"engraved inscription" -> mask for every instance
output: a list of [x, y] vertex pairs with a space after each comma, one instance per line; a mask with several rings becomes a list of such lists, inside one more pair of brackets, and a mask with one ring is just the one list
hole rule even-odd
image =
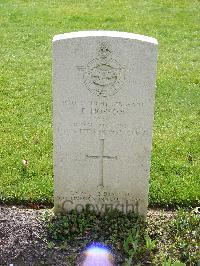
[[78, 102], [75, 100], [67, 99], [63, 99], [62, 103], [66, 106], [65, 107], [66, 112], [73, 112], [77, 110], [80, 114], [103, 115], [107, 114], [114, 115], [118, 115], [127, 113], [132, 112], [136, 112], [140, 107], [141, 111], [142, 109], [146, 103], [145, 101], [140, 101], [136, 99], [134, 99], [130, 102], [126, 102], [118, 101], [108, 102], [104, 100], [99, 101], [95, 101], [81, 102], [83, 101]]

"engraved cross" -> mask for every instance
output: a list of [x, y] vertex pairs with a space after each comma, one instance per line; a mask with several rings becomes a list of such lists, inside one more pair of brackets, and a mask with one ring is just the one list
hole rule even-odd
[[100, 159], [99, 162], [99, 167], [100, 171], [99, 178], [98, 184], [99, 182], [99, 186], [103, 186], [104, 169], [104, 159], [117, 159], [117, 156], [112, 156], [104, 155], [104, 139], [102, 139], [104, 138], [100, 139], [100, 145], [99, 149], [100, 151], [100, 155], [86, 155], [86, 158]]

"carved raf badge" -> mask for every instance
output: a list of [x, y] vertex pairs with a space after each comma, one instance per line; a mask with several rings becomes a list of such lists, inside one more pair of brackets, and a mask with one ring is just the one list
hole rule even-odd
[[115, 94], [121, 89], [121, 85], [123, 78], [123, 69], [119, 63], [114, 59], [112, 57], [112, 50], [110, 46], [107, 42], [102, 42], [99, 46], [97, 53], [97, 57], [89, 62], [85, 67], [77, 67], [81, 70], [84, 70], [83, 79], [84, 79], [84, 83], [88, 90], [93, 94], [97, 96], [107, 97]]

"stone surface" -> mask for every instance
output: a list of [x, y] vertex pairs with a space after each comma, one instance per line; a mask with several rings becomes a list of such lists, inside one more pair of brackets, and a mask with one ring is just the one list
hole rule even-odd
[[103, 211], [107, 208], [117, 208], [124, 211], [133, 210], [146, 216], [148, 201], [148, 194], [152, 137], [155, 85], [157, 54], [157, 41], [149, 37], [128, 33], [104, 31], [88, 31], [56, 35], [53, 40], [53, 100], [54, 130], [54, 169], [55, 191], [55, 211], [66, 211], [72, 208], [80, 210], [87, 204], [99, 211]]

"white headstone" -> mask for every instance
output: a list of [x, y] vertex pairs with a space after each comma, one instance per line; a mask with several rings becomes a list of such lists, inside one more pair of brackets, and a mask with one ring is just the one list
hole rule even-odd
[[152, 139], [152, 131], [154, 104], [156, 68], [157, 56], [157, 39], [130, 33], [106, 31], [85, 31], [56, 35], [53, 40], [53, 84], [54, 145], [55, 212], [61, 212], [75, 208], [80, 211], [86, 204], [98, 211], [103, 211], [108, 208], [117, 208], [124, 211], [133, 210], [145, 216], [147, 210], [150, 167], [150, 158]]

